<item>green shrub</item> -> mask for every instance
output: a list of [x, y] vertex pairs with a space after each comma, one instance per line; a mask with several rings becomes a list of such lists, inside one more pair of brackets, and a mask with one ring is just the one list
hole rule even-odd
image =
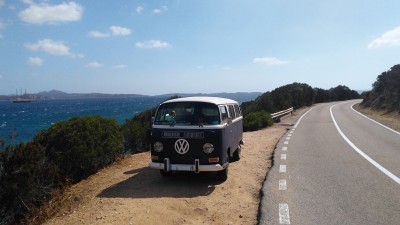
[[115, 120], [103, 118], [99, 116], [85, 116], [83, 117], [74, 117], [67, 121], [63, 121], [55, 124], [46, 131], [41, 132], [33, 139], [46, 147], [46, 154], [60, 169], [61, 176], [65, 178], [71, 178], [74, 183], [94, 173], [99, 169], [115, 161], [118, 156], [123, 152], [123, 144], [121, 131], [119, 126]]
[[14, 224], [29, 219], [32, 210], [40, 207], [41, 205], [52, 197], [54, 189], [59, 186], [58, 177], [58, 167], [49, 161], [45, 156], [45, 151], [44, 147], [36, 143], [31, 142], [26, 145], [22, 144], [8, 148], [0, 152], [0, 224]]
[[156, 110], [156, 108], [152, 108], [152, 109], [144, 111], [133, 118], [126, 121], [122, 126], [122, 131], [124, 138], [124, 143], [125, 151], [129, 153], [134, 153], [147, 151], [150, 149], [151, 135], [151, 121], [152, 115]]
[[253, 112], [248, 114], [244, 116], [243, 121], [243, 130], [246, 131], [253, 131], [258, 130], [265, 127], [270, 126], [273, 124], [273, 121], [269, 113], [268, 113], [264, 111], [261, 111], [257, 112]]

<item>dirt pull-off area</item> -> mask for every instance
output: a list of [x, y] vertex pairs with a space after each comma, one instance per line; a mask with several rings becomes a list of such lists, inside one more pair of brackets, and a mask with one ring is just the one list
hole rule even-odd
[[298, 110], [278, 124], [266, 129], [254, 132], [244, 132], [244, 138], [245, 144], [242, 148], [241, 160], [230, 164], [228, 180], [224, 182], [217, 181], [215, 174], [205, 173], [198, 174], [190, 173], [178, 173], [170, 177], [165, 178], [160, 175], [159, 171], [147, 168], [150, 160], [150, 152], [132, 155], [128, 156], [111, 166], [102, 170], [96, 174], [70, 188], [65, 194], [63, 206], [55, 217], [48, 220], [45, 224], [175, 224], [256, 224], [262, 184], [271, 165], [271, 158], [275, 145], [288, 128], [287, 124], [292, 124], [306, 110]]

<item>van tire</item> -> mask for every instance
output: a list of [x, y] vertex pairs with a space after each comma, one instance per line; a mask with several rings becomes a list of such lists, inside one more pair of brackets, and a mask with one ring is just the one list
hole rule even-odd
[[226, 181], [228, 177], [228, 168], [229, 166], [226, 167], [226, 168], [222, 170], [217, 172], [217, 174], [218, 180], [222, 181]]
[[232, 156], [233, 161], [239, 161], [241, 157], [241, 146], [239, 145], [236, 150], [233, 154], [233, 158]]
[[217, 176], [219, 180], [224, 182], [225, 181], [227, 180], [228, 176], [229, 161], [230, 157], [229, 156], [229, 151], [227, 154], [226, 163], [226, 167], [222, 170], [217, 172]]

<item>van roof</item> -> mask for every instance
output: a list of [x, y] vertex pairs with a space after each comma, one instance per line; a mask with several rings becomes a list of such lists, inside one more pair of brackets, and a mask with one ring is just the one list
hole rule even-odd
[[198, 96], [193, 96], [195, 97], [190, 97], [178, 98], [166, 101], [161, 104], [175, 102], [201, 102], [212, 103], [217, 105], [224, 104], [237, 104], [239, 103], [231, 99], [216, 97]]

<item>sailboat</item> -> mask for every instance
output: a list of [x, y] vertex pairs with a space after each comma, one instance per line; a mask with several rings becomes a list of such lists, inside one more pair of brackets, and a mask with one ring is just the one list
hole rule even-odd
[[21, 97], [18, 97], [17, 89], [16, 92], [16, 98], [12, 100], [14, 104], [15, 103], [30, 103], [31, 101], [31, 99], [27, 98], [23, 98], [23, 96], [26, 97], [27, 96], [26, 92], [26, 88], [25, 90], [25, 94], [23, 95], [22, 94], [22, 88], [21, 91]]

